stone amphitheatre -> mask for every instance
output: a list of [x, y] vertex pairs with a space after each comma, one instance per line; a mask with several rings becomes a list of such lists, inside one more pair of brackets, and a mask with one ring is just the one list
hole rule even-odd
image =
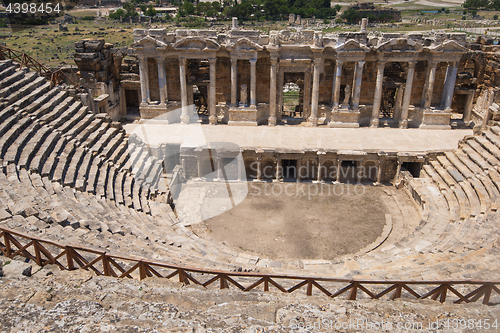
[[[75, 44], [75, 61], [79, 70], [72, 83], [56, 85], [25, 65], [7, 58], [0, 61], [0, 250], [4, 276], [0, 280], [1, 331], [149, 331], [198, 331], [211, 330], [289, 331], [325, 319], [332, 325], [353, 320], [400, 322], [440, 322], [440, 329], [475, 332], [478, 320], [496, 322], [500, 297], [499, 263], [500, 153], [500, 69], [499, 46], [483, 35], [474, 41], [459, 33], [368, 34], [362, 24], [360, 32], [327, 34], [313, 31], [256, 31], [239, 28], [235, 19], [232, 28], [224, 33], [207, 30], [136, 29], [132, 46], [120, 50], [101, 40], [83, 40]], [[476, 327], [443, 327], [445, 319], [474, 319]], [[364, 325], [344, 331], [369, 331]], [[287, 87], [293, 87], [293, 102]]]

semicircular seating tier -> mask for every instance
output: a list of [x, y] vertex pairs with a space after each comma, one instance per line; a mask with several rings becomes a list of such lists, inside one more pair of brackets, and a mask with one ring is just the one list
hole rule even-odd
[[229, 270], [248, 269], [279, 273], [339, 277], [359, 277], [391, 279], [488, 279], [500, 272], [497, 263], [500, 219], [496, 212], [500, 204], [500, 127], [495, 126], [478, 136], [464, 138], [456, 150], [437, 154], [424, 166], [420, 179], [405, 173], [404, 186], [422, 212], [419, 225], [407, 224], [405, 206], [393, 202], [399, 214], [394, 215], [390, 232], [358, 253], [344, 256], [334, 260], [284, 260], [278, 262], [201, 239], [179, 223], [168, 201], [168, 186], [162, 184], [162, 163], [149, 153], [147, 145], [126, 134], [119, 123], [112, 122], [106, 115], [90, 113], [79, 101], [60, 88], [54, 88], [44, 79], [9, 60], [0, 62], [0, 156], [2, 168], [0, 175], [0, 225], [41, 238], [118, 253], [200, 268]]

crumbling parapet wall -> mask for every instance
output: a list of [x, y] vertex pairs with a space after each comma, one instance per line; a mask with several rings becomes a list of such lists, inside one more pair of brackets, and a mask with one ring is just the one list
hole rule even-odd
[[[104, 39], [85, 39], [75, 43], [75, 54], [74, 59], [78, 69], [78, 76], [80, 85], [87, 91], [87, 96], [82, 96], [82, 101], [95, 113], [106, 111], [109, 116], [115, 120], [119, 120], [120, 116], [126, 113], [125, 102], [120, 91], [120, 79], [121, 65], [124, 54], [120, 49], [114, 48], [112, 43], [106, 43]], [[107, 104], [103, 108], [103, 103]]]
[[[470, 121], [475, 125], [483, 127], [490, 121], [496, 119], [495, 105], [500, 103], [500, 45], [493, 45], [493, 38], [485, 35], [477, 38], [476, 43], [469, 43], [470, 51], [461, 59], [464, 64], [471, 62], [469, 72], [471, 77], [469, 81], [473, 83], [470, 87], [475, 89], [474, 98]], [[461, 88], [460, 80], [457, 80], [457, 89]], [[464, 68], [464, 73], [467, 73], [466, 68]]]

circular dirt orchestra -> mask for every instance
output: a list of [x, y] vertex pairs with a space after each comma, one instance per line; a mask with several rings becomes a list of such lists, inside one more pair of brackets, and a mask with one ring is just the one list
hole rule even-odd
[[341, 255], [353, 253], [372, 243], [382, 234], [388, 210], [381, 196], [388, 196], [384, 192], [384, 188], [368, 185], [337, 184], [287, 183], [249, 183], [248, 195], [240, 204], [224, 213], [211, 218], [203, 222], [204, 225], [192, 226], [200, 236], [219, 242], [224, 242], [228, 245], [241, 250], [254, 252], [272, 259], [290, 259], [294, 258], [331, 260]]

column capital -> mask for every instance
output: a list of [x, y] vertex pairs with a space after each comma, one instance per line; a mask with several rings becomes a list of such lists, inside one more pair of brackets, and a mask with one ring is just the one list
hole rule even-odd
[[315, 58], [314, 60], [314, 64], [317, 65], [321, 64], [323, 60], [323, 58]]
[[216, 64], [217, 59], [215, 58], [210, 58], [208, 59], [209, 61], [210, 66], [215, 66]]
[[410, 61], [408, 62], [409, 68], [413, 68], [414, 69], [417, 63], [417, 62], [415, 59], [414, 61]]
[[156, 62], [163, 63], [165, 62], [165, 58], [161, 56], [158, 56], [154, 58], [158, 61]]
[[277, 65], [278, 61], [278, 60], [277, 58], [273, 58], [272, 56], [271, 61], [271, 66], [275, 67]]
[[255, 65], [257, 61], [256, 57], [255, 59], [249, 59], [249, 62], [253, 65]]
[[342, 59], [336, 59], [336, 66], [343, 66], [344, 60]]
[[357, 63], [359, 67], [363, 67], [365, 63], [365, 61], [363, 60], [359, 61]]
[[233, 58], [231, 57], [230, 59], [232, 67], [233, 65], [234, 67], [237, 63], [238, 59], [237, 58]]
[[436, 68], [440, 62], [441, 61], [433, 60], [429, 60], [428, 62], [428, 66], [432, 68]]
[[379, 60], [377, 63], [377, 65], [380, 69], [380, 67], [384, 67], [386, 65], [387, 61], [383, 61]]
[[187, 59], [185, 58], [179, 58], [179, 62], [181, 66], [185, 67], [187, 64]]

